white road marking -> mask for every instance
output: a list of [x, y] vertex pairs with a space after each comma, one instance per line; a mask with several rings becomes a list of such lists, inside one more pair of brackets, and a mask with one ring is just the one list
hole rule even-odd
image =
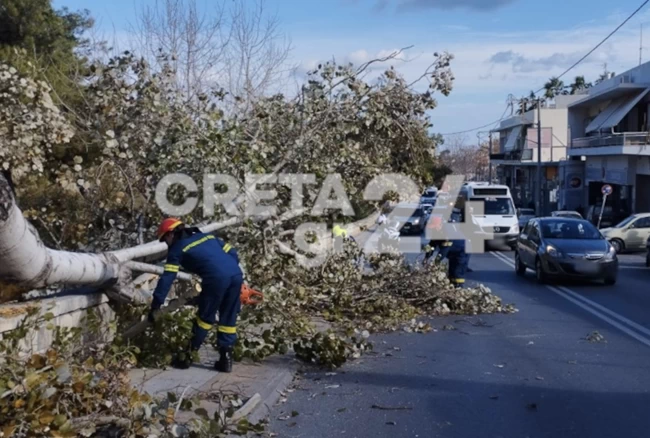
[[[646, 328], [635, 322], [573, 291], [563, 286], [557, 286], [546, 285], [545, 287], [560, 296], [580, 307], [595, 316], [622, 331], [645, 345], [650, 347], [650, 329]], [[516, 264], [508, 257], [502, 254], [495, 252], [491, 252], [492, 255], [514, 269]]]

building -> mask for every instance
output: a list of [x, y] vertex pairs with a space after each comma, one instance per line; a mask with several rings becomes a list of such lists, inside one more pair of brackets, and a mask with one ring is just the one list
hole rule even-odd
[[582, 98], [576, 95], [562, 95], [556, 97], [554, 104], [542, 106], [541, 110], [531, 110], [519, 115], [513, 116], [501, 122], [499, 127], [491, 132], [499, 138], [499, 150], [493, 150], [490, 155], [490, 161], [495, 168], [499, 183], [509, 186], [518, 207], [534, 207], [538, 151], [537, 145], [538, 133], [537, 126], [539, 117], [541, 117], [541, 156], [543, 193], [541, 209], [546, 215], [558, 207], [559, 164], [566, 160], [569, 141], [568, 105]]
[[632, 213], [650, 211], [650, 108], [650, 62], [601, 82], [591, 88], [576, 101], [568, 105], [569, 148], [567, 154], [569, 159], [561, 165], [560, 177], [561, 191], [560, 202], [570, 209], [601, 206], [603, 197], [601, 191], [604, 184], [613, 186], [613, 192], [605, 205], [618, 215], [618, 220]]

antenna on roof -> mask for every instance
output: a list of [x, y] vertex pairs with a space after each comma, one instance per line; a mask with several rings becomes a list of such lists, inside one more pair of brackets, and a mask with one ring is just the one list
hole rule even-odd
[[641, 23], [640, 26], [640, 37], [639, 56], [639, 65], [643, 64], [642, 63], [643, 45], [643, 23]]

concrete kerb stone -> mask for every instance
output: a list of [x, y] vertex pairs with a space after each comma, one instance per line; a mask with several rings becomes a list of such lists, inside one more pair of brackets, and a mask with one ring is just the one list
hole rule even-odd
[[[273, 355], [258, 363], [246, 360], [234, 364], [232, 373], [226, 374], [215, 371], [213, 365], [219, 355], [211, 346], [204, 346], [200, 352], [201, 361], [187, 370], [168, 368], [164, 370], [152, 369], [132, 369], [129, 374], [133, 387], [156, 398], [165, 397], [169, 391], [179, 396], [184, 392], [186, 398], [198, 395], [207, 396], [218, 393], [236, 393], [246, 402], [257, 396], [260, 400], [252, 406], [248, 406], [239, 413], [240, 418], [246, 418], [251, 424], [256, 424], [268, 416], [272, 408], [276, 404], [293, 380], [302, 363], [290, 352], [284, 355]], [[211, 418], [220, 406], [208, 399], [202, 399], [199, 407], [205, 409]], [[314, 318], [313, 322], [317, 330], [322, 332], [332, 327], [328, 322], [320, 318]], [[186, 422], [196, 417], [193, 412], [179, 411], [177, 421]]]

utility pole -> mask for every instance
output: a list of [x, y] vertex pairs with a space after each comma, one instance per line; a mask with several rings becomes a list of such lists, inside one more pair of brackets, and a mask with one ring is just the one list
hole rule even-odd
[[536, 177], [537, 181], [536, 188], [536, 192], [537, 216], [542, 216], [542, 185], [541, 156], [541, 140], [542, 136], [541, 119], [541, 98], [537, 98], [537, 103], [538, 117], [537, 130], [537, 171]]
[[641, 23], [641, 32], [639, 38], [639, 64], [640, 66], [643, 59], [643, 23]]
[[488, 180], [489, 184], [492, 184], [492, 164], [491, 160], [492, 150], [492, 132], [490, 129], [489, 134], [489, 157], [490, 157], [489, 161]]

